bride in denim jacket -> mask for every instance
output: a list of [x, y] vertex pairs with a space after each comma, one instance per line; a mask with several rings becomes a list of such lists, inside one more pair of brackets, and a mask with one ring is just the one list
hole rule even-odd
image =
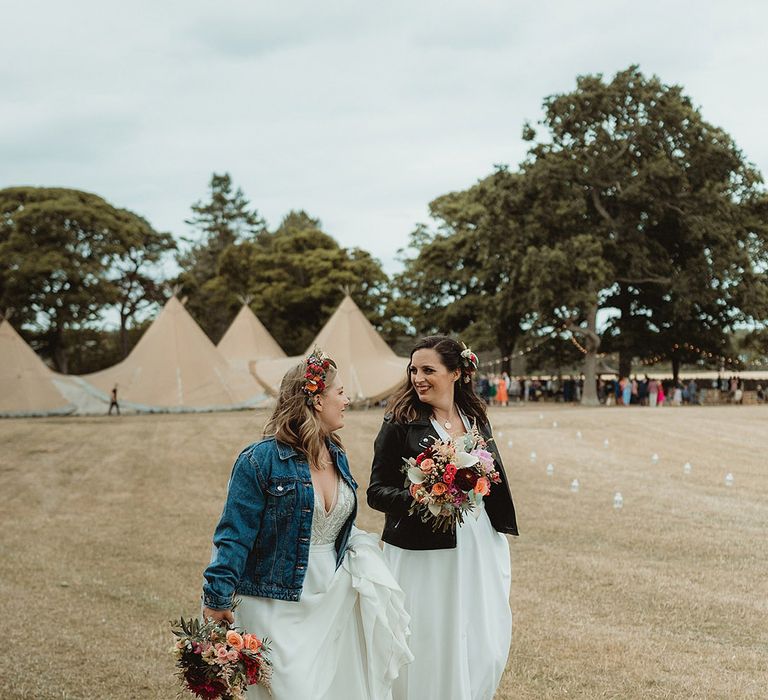
[[[271, 639], [273, 664], [272, 697], [280, 700], [360, 699], [385, 700], [401, 668], [413, 659], [407, 644], [409, 618], [403, 607], [403, 594], [383, 561], [376, 538], [353, 527], [357, 508], [356, 486], [337, 430], [344, 426], [344, 412], [349, 403], [333, 361], [318, 350], [284, 376], [275, 410], [265, 428], [265, 438], [245, 449], [235, 462], [223, 511], [214, 535], [214, 556], [204, 575], [204, 617], [226, 620], [251, 633]], [[250, 686], [248, 699], [269, 697], [262, 686]], [[235, 597], [240, 601], [233, 613]]]

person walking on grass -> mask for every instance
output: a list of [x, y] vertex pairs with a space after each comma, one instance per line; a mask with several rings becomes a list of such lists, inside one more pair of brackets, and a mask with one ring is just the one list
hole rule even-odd
[[117, 415], [120, 415], [120, 409], [118, 401], [117, 396], [118, 385], [116, 383], [110, 393], [110, 404], [108, 412], [108, 415], [111, 415], [113, 408], [116, 409]]
[[[375, 443], [371, 477], [367, 495], [369, 507], [385, 513], [384, 554], [406, 597], [406, 607], [411, 615], [411, 645], [416, 659], [393, 684], [393, 700], [492, 700], [505, 668], [511, 642], [512, 618], [509, 602], [511, 573], [510, 554], [506, 535], [518, 535], [514, 504], [484, 404], [474, 393], [471, 378], [477, 367], [476, 357], [455, 340], [444, 336], [429, 336], [418, 341], [412, 350], [405, 380], [392, 397]], [[402, 467], [405, 459], [416, 458], [437, 440], [463, 440], [474, 425], [487, 442], [487, 455], [492, 456], [501, 478], [453, 531], [437, 531], [411, 508], [412, 495], [404, 485]]]
[[244, 450], [235, 462], [223, 511], [213, 538], [214, 556], [205, 573], [203, 617], [234, 623], [246, 631], [272, 640], [272, 695], [261, 686], [250, 686], [247, 700], [389, 700], [392, 681], [413, 657], [407, 644], [408, 615], [403, 607], [403, 595], [382, 557], [377, 538], [354, 527], [357, 510], [356, 485], [338, 432], [344, 425], [344, 414], [349, 402], [332, 359], [317, 350], [285, 374], [274, 411], [265, 428], [265, 437]]

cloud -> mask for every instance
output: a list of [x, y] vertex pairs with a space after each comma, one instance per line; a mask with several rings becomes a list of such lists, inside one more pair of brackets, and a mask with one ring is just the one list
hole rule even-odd
[[517, 165], [527, 150], [520, 137], [523, 121], [539, 119], [544, 96], [573, 89], [577, 74], [601, 72], [608, 77], [632, 63], [670, 83], [681, 83], [708, 120], [728, 130], [752, 161], [768, 169], [768, 137], [763, 127], [762, 69], [758, 60], [768, 7], [753, 1], [736, 5], [585, 0], [581, 3], [551, 0], [525, 5], [500, 0], [363, 3], [350, 1], [250, 3], [238, 0], [116, 4], [79, 0], [64, 4], [27, 0], [4, 14], [4, 40], [0, 47], [0, 85], [4, 99], [0, 117], [0, 187], [24, 183], [67, 186], [91, 190], [146, 217], [158, 228], [185, 235], [190, 203], [204, 196], [211, 172], [228, 172], [273, 226], [291, 208], [307, 208], [343, 245], [364, 247], [390, 264], [417, 221], [425, 221], [427, 203], [442, 193], [469, 186], [500, 162]]
[[58, 163], [91, 165], [108, 160], [138, 133], [137, 123], [124, 114], [88, 114], [60, 116], [42, 114], [23, 123], [18, 123], [14, 129], [7, 128], [0, 130], [0, 155], [4, 163], [0, 168], [0, 175], [9, 176], [7, 170], [15, 161], [30, 164]]
[[239, 2], [225, 2], [207, 6], [190, 24], [191, 34], [204, 46], [223, 57], [246, 58], [250, 57], [259, 58], [267, 54], [301, 48], [316, 47], [335, 42], [349, 42], [376, 31], [378, 11], [371, 6], [349, 1], [345, 2], [295, 2], [276, 4], [267, 8], [262, 3], [246, 4]]

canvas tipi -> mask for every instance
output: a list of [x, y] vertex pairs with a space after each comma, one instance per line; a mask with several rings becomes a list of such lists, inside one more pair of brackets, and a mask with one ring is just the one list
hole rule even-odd
[[252, 364], [253, 373], [269, 392], [276, 395], [283, 376], [287, 370], [304, 360], [314, 347], [319, 347], [335, 360], [339, 367], [339, 373], [347, 394], [354, 403], [374, 402], [390, 395], [405, 378], [408, 359], [397, 356], [384, 341], [348, 294], [309, 347], [304, 355], [276, 360], [261, 360]]
[[232, 366], [240, 370], [249, 371], [249, 363], [263, 359], [273, 359], [286, 357], [285, 353], [245, 302], [239, 312], [217, 346], [218, 350]]
[[250, 374], [231, 367], [186, 310], [181, 302], [174, 296], [166, 304], [161, 312], [126, 359], [112, 367], [81, 378], [105, 395], [117, 384], [120, 405], [140, 411], [190, 411], [230, 409], [256, 405], [264, 401], [266, 396]]
[[45, 364], [13, 328], [7, 320], [1, 320], [0, 325], [0, 416], [23, 416], [65, 414], [73, 412], [76, 408], [62, 393], [57, 386], [57, 374], [50, 369]]

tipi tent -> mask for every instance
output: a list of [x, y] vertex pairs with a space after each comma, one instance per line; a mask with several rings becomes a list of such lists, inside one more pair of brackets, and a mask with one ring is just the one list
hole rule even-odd
[[6, 319], [0, 322], [0, 416], [20, 416], [66, 414], [74, 412], [75, 406], [62, 394], [57, 385], [57, 374], [47, 367], [44, 363], [14, 329]]
[[232, 368], [174, 295], [168, 302], [127, 358], [113, 367], [81, 378], [106, 396], [117, 385], [119, 403], [127, 408], [142, 411], [192, 411], [229, 409], [257, 405], [267, 398], [249, 373]]
[[275, 360], [260, 360], [251, 365], [254, 374], [270, 393], [277, 395], [281, 381], [286, 371], [303, 360], [315, 346], [321, 348], [338, 363], [340, 376], [347, 394], [353, 402], [359, 403], [376, 401], [391, 394], [404, 379], [408, 359], [397, 356], [384, 341], [348, 294], [307, 350], [305, 355]]
[[286, 358], [285, 353], [246, 303], [244, 304], [217, 346], [218, 350], [232, 366], [240, 370], [249, 371], [249, 363], [263, 359]]

